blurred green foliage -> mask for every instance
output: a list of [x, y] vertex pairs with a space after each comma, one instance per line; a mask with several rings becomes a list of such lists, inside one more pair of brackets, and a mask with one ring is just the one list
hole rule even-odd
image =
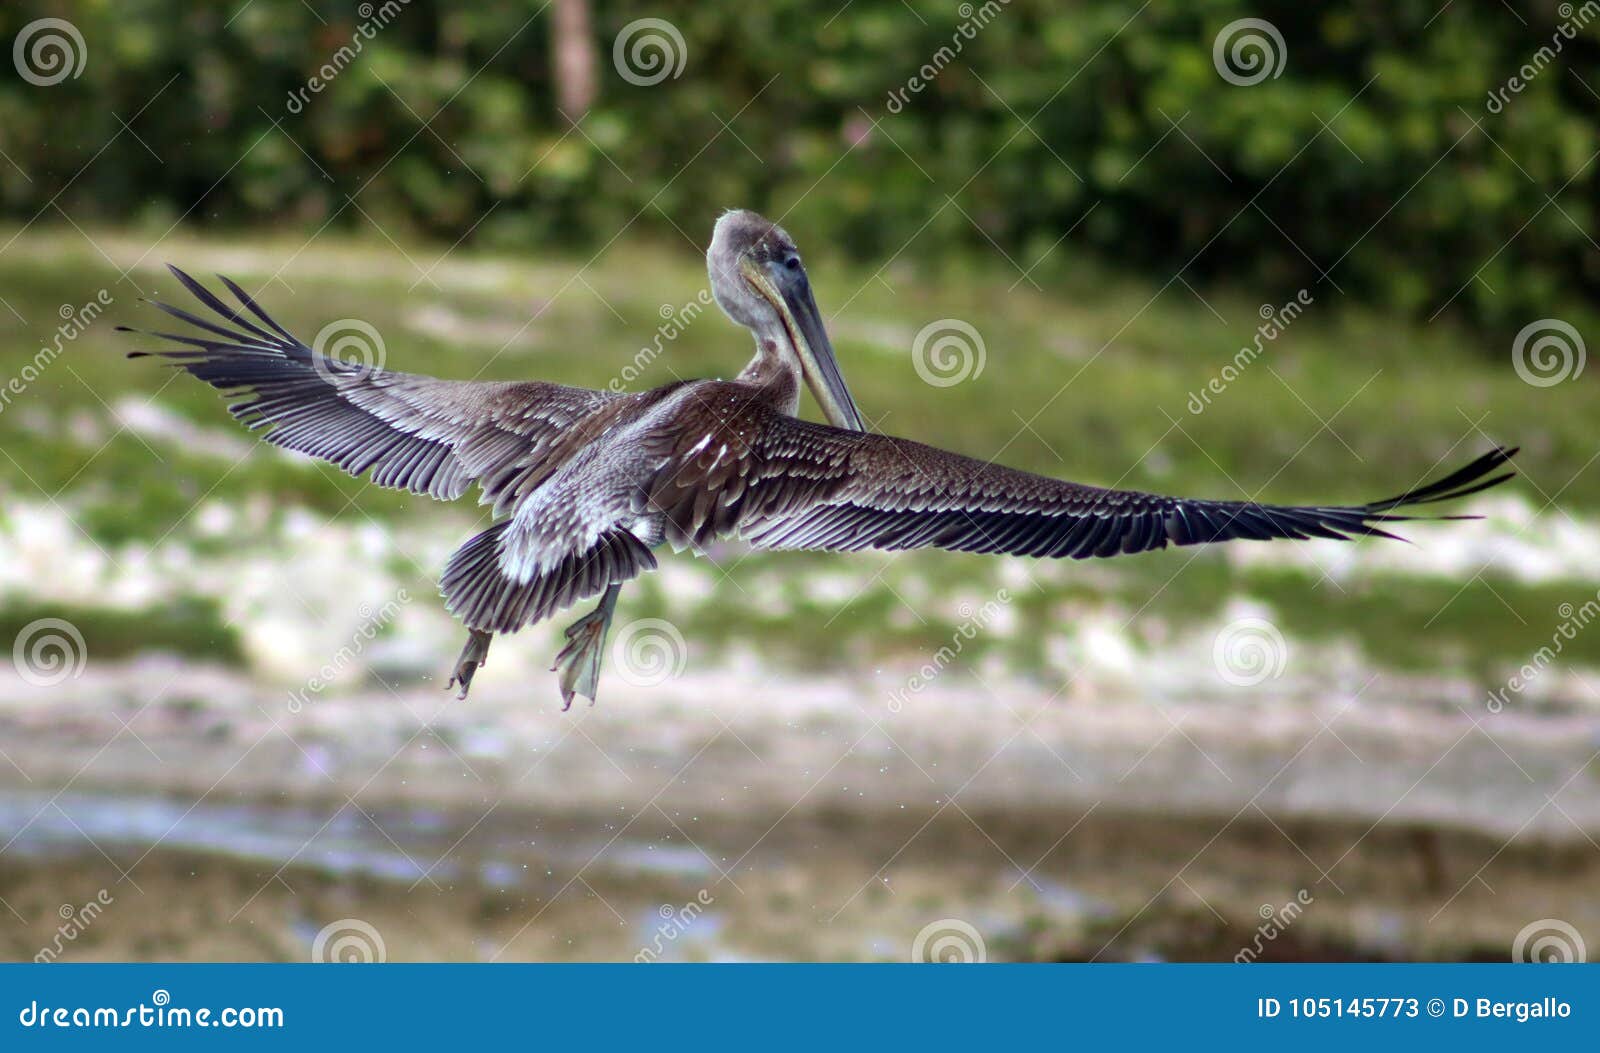
[[119, 658], [147, 651], [161, 651], [222, 663], [242, 664], [243, 660], [237, 630], [227, 625], [214, 599], [183, 596], [141, 610], [39, 603], [23, 597], [7, 597], [0, 609], [0, 635], [19, 640], [38, 619], [65, 619], [84, 636], [84, 651], [100, 658]]
[[[576, 129], [559, 113], [551, 57], [551, 12], [538, 0], [398, 3], [356, 58], [316, 93], [307, 81], [378, 15], [368, 3], [283, 0], [197, 4], [181, 0], [14, 0], [0, 11], [0, 37], [9, 43], [31, 19], [63, 16], [81, 33], [87, 58], [79, 77], [43, 87], [5, 71], [0, 91], [0, 208], [13, 217], [149, 223], [160, 230], [175, 222], [364, 226], [526, 249], [557, 244], [600, 247], [625, 227], [702, 237], [717, 210], [740, 204], [787, 214], [788, 226], [868, 260], [931, 261], [958, 247], [1002, 253], [1042, 281], [1073, 251], [1091, 250], [1166, 281], [1180, 267], [1190, 283], [1226, 278], [1278, 291], [1328, 281], [1361, 300], [1430, 318], [1443, 308], [1509, 331], [1551, 313], [1582, 320], [1600, 274], [1593, 229], [1600, 18], [1561, 38], [1558, 24], [1587, 17], [1569, 5], [1363, 0], [1335, 5], [1225, 0], [999, 2], [986, 13], [948, 0], [856, 0], [852, 3], [596, 0], [589, 5], [601, 92]], [[1213, 44], [1223, 26], [1243, 17], [1266, 18], [1284, 38], [1281, 74], [1247, 87], [1228, 82], [1213, 67]], [[683, 73], [654, 85], [630, 84], [614, 67], [613, 42], [639, 18], [665, 18], [683, 38]], [[1556, 38], [1563, 47], [1521, 91], [1491, 109], [1488, 98]], [[942, 66], [920, 91], [907, 84], [928, 63]], [[935, 55], [959, 38], [960, 52], [947, 62]]]

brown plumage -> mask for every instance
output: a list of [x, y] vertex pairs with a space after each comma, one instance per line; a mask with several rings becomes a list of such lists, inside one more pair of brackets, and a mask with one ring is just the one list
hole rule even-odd
[[[631, 395], [536, 382], [462, 382], [361, 367], [324, 356], [293, 337], [233, 281], [220, 279], [238, 303], [228, 303], [176, 268], [172, 273], [217, 319], [159, 303], [156, 307], [195, 328], [192, 333], [150, 333], [177, 345], [156, 352], [210, 385], [242, 396], [229, 410], [271, 443], [319, 457], [381, 484], [450, 501], [475, 483], [499, 520], [452, 555], [441, 582], [447, 607], [473, 631], [452, 678], [465, 693], [494, 633], [513, 632], [583, 599], [603, 594], [600, 606], [568, 630], [569, 643], [557, 660], [563, 697], [595, 694], [601, 656], [619, 585], [655, 567], [654, 545], [701, 550], [719, 538], [740, 537], [761, 548], [834, 550], [935, 548], [1047, 558], [1103, 557], [1229, 539], [1392, 537], [1383, 526], [1415, 517], [1396, 510], [1466, 496], [1507, 480], [1512, 449], [1496, 448], [1441, 480], [1381, 501], [1355, 505], [1288, 506], [1180, 498], [1089, 486], [1026, 473], [906, 440], [867, 433], [837, 366], [794, 243], [784, 231], [751, 212], [731, 212], [719, 220], [707, 258], [713, 292], [726, 314], [756, 334], [756, 355], [734, 381], [683, 381]], [[801, 383], [810, 386], [831, 425], [797, 419]]]
[[934, 548], [1046, 558], [1105, 557], [1215, 541], [1394, 536], [1377, 525], [1425, 517], [1397, 514], [1394, 509], [1463, 497], [1506, 481], [1510, 472], [1487, 478], [1516, 452], [1498, 447], [1444, 478], [1396, 496], [1360, 505], [1281, 506], [1254, 502], [1181, 498], [1091, 486], [1021, 472], [903, 439], [844, 431], [751, 409], [749, 416], [764, 418], [744, 429], [758, 436], [731, 482], [686, 469], [673, 476], [671, 487], [719, 491], [717, 519], [669, 517], [668, 535], [698, 546], [725, 532], [730, 519], [747, 540], [761, 548], [837, 550]]

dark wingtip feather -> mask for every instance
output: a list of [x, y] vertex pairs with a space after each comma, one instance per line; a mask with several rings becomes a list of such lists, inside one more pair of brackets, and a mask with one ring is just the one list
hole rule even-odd
[[1409, 539], [1369, 524], [1364, 525], [1360, 532], [1360, 536], [1376, 537], [1410, 544]]
[[1515, 472], [1507, 472], [1484, 482], [1482, 478], [1509, 462], [1519, 451], [1519, 447], [1498, 446], [1459, 469], [1438, 480], [1415, 487], [1398, 495], [1365, 505], [1362, 510], [1377, 513], [1404, 506], [1455, 499], [1486, 490], [1513, 477]]
[[258, 304], [256, 300], [237, 283], [226, 276], [219, 273], [217, 277], [237, 300], [261, 322], [280, 336], [297, 350], [305, 349], [304, 345], [275, 320]]

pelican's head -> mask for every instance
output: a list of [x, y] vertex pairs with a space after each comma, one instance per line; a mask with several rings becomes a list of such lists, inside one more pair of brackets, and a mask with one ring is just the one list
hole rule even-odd
[[736, 322], [752, 330], [763, 348], [770, 346], [796, 359], [808, 386], [829, 420], [834, 426], [860, 431], [866, 428], [841, 374], [794, 241], [783, 229], [750, 210], [734, 210], [723, 214], [716, 224], [707, 257], [712, 292], [721, 308]]

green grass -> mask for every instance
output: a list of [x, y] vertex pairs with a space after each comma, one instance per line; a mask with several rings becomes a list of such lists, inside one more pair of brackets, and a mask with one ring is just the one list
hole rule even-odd
[[[879, 429], [1057, 476], [1179, 493], [1292, 501], [1367, 500], [1400, 490], [1501, 440], [1523, 444], [1518, 488], [1540, 506], [1551, 496], [1574, 515], [1600, 508], [1600, 472], [1591, 468], [1593, 411], [1582, 380], [1539, 389], [1517, 379], [1509, 351], [1455, 327], [1397, 322], [1348, 303], [1332, 288], [1314, 289], [1315, 303], [1199, 415], [1186, 405], [1252, 339], [1262, 303], [1283, 304], [1296, 290], [1206, 290], [1204, 303], [1180, 281], [1163, 286], [1075, 263], [1059, 285], [1036, 291], [1002, 261], [921, 261], [910, 251], [879, 273], [839, 265], [812, 249], [807, 262], [856, 398]], [[190, 514], [202, 500], [267, 499], [277, 511], [304, 507], [332, 518], [397, 522], [437, 513], [437, 506], [258, 448], [241, 459], [204, 441], [198, 448], [116, 432], [106, 405], [147, 398], [196, 427], [248, 443], [215, 392], [150, 360], [123, 357], [149, 342], [113, 332], [114, 323], [171, 328], [78, 232], [31, 229], [0, 257], [0, 387], [19, 374], [59, 321], [58, 310], [109, 289], [116, 303], [0, 413], [0, 486], [17, 501], [59, 500], [100, 544], [183, 543], [202, 553], [230, 543], [196, 534]], [[187, 295], [159, 265], [170, 258], [200, 276], [221, 268], [258, 294], [283, 324], [309, 341], [330, 320], [359, 317], [384, 334], [388, 368], [454, 377], [535, 377], [602, 388], [654, 337], [664, 307], [687, 304], [705, 284], [702, 260], [686, 245], [620, 241], [592, 263], [558, 254], [513, 259], [454, 252], [418, 285], [443, 248], [407, 246], [415, 266], [391, 245], [324, 236], [303, 250], [301, 237], [260, 233], [170, 237], [130, 274], [150, 295], [184, 304]], [[1353, 640], [1381, 663], [1409, 669], [1466, 664], [1485, 675], [1548, 641], [1555, 606], [1577, 590], [1491, 580], [1471, 585], [1382, 577], [1344, 592], [1293, 571], [1239, 570], [1213, 553], [1192, 560], [1188, 552], [1040, 569], [1041, 587], [1017, 591], [1018, 616], [1037, 630], [973, 644], [975, 654], [997, 647], [1019, 668], [1043, 668], [1049, 623], [1075, 604], [1113, 603], [1132, 614], [1159, 593], [1146, 615], [1177, 624], [1214, 617], [1231, 595], [1268, 602], [1297, 637]], [[822, 654], [860, 662], [885, 653], [925, 654], [950, 639], [949, 595], [991, 596], [998, 584], [994, 560], [922, 552], [895, 558], [875, 583], [881, 557], [753, 554], [690, 611], [651, 581], [628, 594], [632, 610], [668, 616], [711, 649], [750, 641], [802, 665]], [[749, 355], [748, 336], [710, 310], [643, 372], [633, 387], [736, 372]], [[982, 375], [946, 388], [925, 385], [912, 368], [910, 345], [919, 328], [942, 317], [976, 325], [987, 348]], [[817, 574], [844, 575], [868, 586], [852, 603], [806, 598], [805, 583]], [[96, 243], [123, 267], [150, 248], [139, 234], [90, 231]], [[210, 653], [216, 633], [205, 616], [183, 614], [163, 639], [200, 641]], [[903, 613], [897, 594], [915, 586], [940, 599], [925, 624]], [[1599, 640], [1577, 645], [1580, 658], [1600, 663]], [[122, 625], [107, 640], [137, 639], [146, 627]]]
[[204, 598], [187, 597], [147, 610], [132, 611], [117, 608], [43, 604], [31, 600], [13, 598], [0, 604], [0, 638], [11, 640], [22, 634], [27, 626], [39, 619], [65, 619], [83, 635], [85, 653], [96, 660], [128, 657], [144, 651], [162, 651], [212, 662], [235, 663], [243, 661], [236, 632], [226, 626], [215, 602]]
[[[889, 655], [919, 660], [952, 643], [955, 628], [1005, 587], [1017, 628], [1009, 634], [981, 632], [961, 646], [964, 666], [997, 655], [1015, 672], [1042, 674], [1050, 667], [1047, 640], [1067, 627], [1075, 613], [1112, 612], [1115, 624], [1129, 623], [1136, 633], [1153, 626], [1165, 635], [1217, 624], [1230, 603], [1248, 599], [1270, 607], [1273, 622], [1290, 640], [1353, 645], [1378, 666], [1413, 673], [1447, 670], [1492, 684], [1553, 639], [1563, 603], [1579, 605], [1594, 595], [1593, 587], [1575, 584], [1523, 585], [1503, 580], [1448, 581], [1385, 576], [1335, 585], [1292, 570], [1238, 569], [1213, 553], [1197, 557], [1187, 551], [1146, 554], [1107, 565], [1070, 564], [1022, 586], [1001, 586], [990, 559], [929, 553], [859, 558], [851, 580], [870, 587], [844, 603], [806, 598], [803, 582], [818, 565], [795, 553], [751, 555], [691, 608], [665, 592], [656, 579], [646, 579], [630, 596], [630, 609], [643, 616], [669, 618], [696, 647], [722, 653], [759, 642], [763, 658], [803, 670], [817, 665], [862, 667]], [[1579, 634], [1563, 644], [1562, 662], [1600, 667], [1600, 634]], [[937, 599], [931, 604], [902, 601], [915, 582]]]
[[[1487, 346], [1449, 325], [1418, 326], [1367, 315], [1329, 289], [1203, 413], [1194, 416], [1185, 405], [1253, 335], [1261, 302], [1282, 303], [1296, 290], [1271, 290], [1257, 296], [1207, 291], [1210, 310], [1180, 282], [1162, 289], [1078, 267], [1062, 287], [1037, 292], [1004, 269], [971, 265], [924, 277], [897, 264], [881, 277], [824, 261], [811, 263], [820, 302], [833, 319], [839, 350], [858, 399], [883, 429], [1029, 469], [1093, 480], [1228, 496], [1259, 491], [1286, 500], [1366, 497], [1387, 492], [1490, 442], [1472, 429], [1526, 447], [1521, 467], [1569, 509], [1600, 506], [1600, 472], [1580, 473], [1593, 451], [1581, 381], [1535, 389], [1516, 378], [1507, 347]], [[618, 243], [573, 281], [582, 259], [481, 261], [457, 252], [437, 271], [443, 291], [415, 283], [420, 273], [392, 248], [324, 239], [298, 256], [262, 297], [283, 322], [307, 339], [336, 318], [363, 318], [385, 335], [389, 367], [459, 377], [538, 377], [602, 387], [653, 337], [662, 305], [682, 305], [704, 286], [703, 264], [685, 246]], [[155, 325], [162, 316], [135, 302], [137, 291], [79, 237], [27, 232], [0, 260], [0, 289], [28, 323], [0, 310], [0, 377], [10, 377], [51, 333], [59, 305], [81, 303], [105, 285], [117, 299], [105, 317], [0, 416], [0, 434], [11, 438], [14, 417], [30, 409], [51, 418], [162, 388], [160, 404], [206, 426], [229, 427], [216, 393], [190, 381], [164, 386], [168, 373], [150, 361], [123, 361], [121, 353], [140, 344], [105, 323]], [[637, 387], [693, 376], [731, 375], [748, 358], [748, 336], [710, 311], [644, 371]], [[945, 316], [968, 320], [983, 334], [988, 364], [978, 379], [942, 388], [924, 385], [910, 367], [910, 339], [925, 324]], [[188, 297], [157, 263], [167, 257], [205, 274], [205, 258], [228, 253], [231, 241], [173, 239], [150, 256], [132, 276], [155, 295], [183, 303]], [[318, 506], [345, 500], [330, 481], [259, 458], [239, 468], [240, 480]], [[300, 248], [297, 240], [253, 238], [248, 258], [228, 262], [231, 276], [256, 287]], [[47, 491], [72, 479], [84, 452], [48, 444], [29, 451], [28, 472]], [[450, 312], [469, 332], [441, 340], [408, 324], [430, 307]], [[147, 453], [134, 441], [131, 450], [107, 449], [96, 460], [122, 479]], [[494, 275], [471, 289], [450, 268], [481, 264]], [[371, 508], [397, 512], [404, 503], [369, 494]], [[185, 464], [178, 473], [209, 485], [199, 468]], [[15, 466], [0, 462], [0, 471], [26, 489]], [[436, 250], [411, 250], [419, 265], [431, 263]]]

